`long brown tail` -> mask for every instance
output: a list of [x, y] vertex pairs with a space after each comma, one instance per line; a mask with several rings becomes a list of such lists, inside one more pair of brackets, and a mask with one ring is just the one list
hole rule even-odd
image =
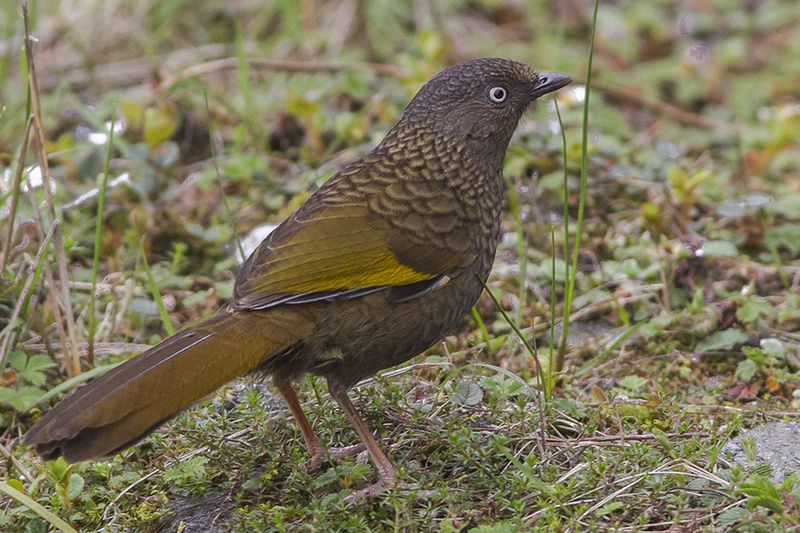
[[170, 418], [231, 380], [252, 370], [273, 353], [297, 341], [288, 328], [278, 326], [262, 313], [222, 313], [198, 325], [179, 332], [72, 393], [47, 413], [25, 436], [25, 444], [36, 445], [36, 452], [46, 459], [54, 459], [61, 455], [70, 462], [111, 455], [137, 442]]

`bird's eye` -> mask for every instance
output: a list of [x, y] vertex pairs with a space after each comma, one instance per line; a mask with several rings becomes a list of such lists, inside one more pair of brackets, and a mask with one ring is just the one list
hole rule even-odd
[[497, 103], [501, 103], [505, 101], [508, 95], [507, 90], [503, 87], [499, 86], [495, 86], [490, 89], [488, 95], [489, 93], [489, 99], [493, 102]]

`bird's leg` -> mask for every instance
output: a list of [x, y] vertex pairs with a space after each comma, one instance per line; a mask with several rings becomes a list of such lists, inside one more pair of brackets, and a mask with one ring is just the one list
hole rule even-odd
[[288, 382], [276, 383], [277, 387], [290, 409], [294, 417], [300, 428], [306, 447], [311, 458], [307, 464], [308, 471], [314, 471], [318, 469], [326, 455], [326, 450], [315, 433], [309, 421], [305, 415], [300, 404], [294, 387]]
[[289, 381], [284, 383], [276, 383], [276, 386], [286, 402], [299, 426], [308, 452], [311, 457], [306, 466], [308, 472], [314, 472], [320, 468], [324, 459], [329, 456], [338, 459], [361, 452], [364, 448], [364, 444], [360, 444], [339, 448], [335, 448], [328, 451], [317, 436], [303, 411], [295, 390]]
[[356, 431], [366, 447], [379, 475], [379, 481], [373, 485], [351, 495], [346, 500], [353, 501], [371, 498], [387, 487], [395, 484], [395, 479], [393, 466], [382, 450], [369, 429], [358, 413], [355, 407], [349, 399], [346, 388], [328, 379], [329, 393], [344, 412], [346, 417]]

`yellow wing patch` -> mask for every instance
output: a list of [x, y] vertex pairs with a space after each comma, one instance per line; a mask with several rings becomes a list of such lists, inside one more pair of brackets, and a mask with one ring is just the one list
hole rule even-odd
[[274, 274], [266, 276], [252, 285], [255, 290], [271, 293], [304, 293], [356, 289], [389, 285], [401, 285], [430, 279], [434, 276], [417, 272], [407, 266], [400, 264], [396, 257], [387, 249], [376, 248], [353, 250], [335, 255], [327, 253], [308, 253], [305, 259], [278, 260], [265, 263], [264, 267], [275, 266]]
[[248, 307], [266, 305], [288, 295], [343, 292], [376, 287], [410, 284], [435, 278], [439, 273], [423, 273], [401, 263], [386, 242], [385, 229], [369, 224], [366, 205], [344, 204], [300, 211], [291, 217], [264, 241], [245, 264], [237, 277], [234, 305]]

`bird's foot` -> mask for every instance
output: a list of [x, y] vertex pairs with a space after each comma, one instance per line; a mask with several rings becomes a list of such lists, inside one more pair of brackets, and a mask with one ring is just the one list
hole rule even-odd
[[397, 490], [402, 494], [413, 493], [419, 499], [429, 499], [434, 497], [440, 492], [437, 490], [426, 490], [422, 489], [416, 484], [412, 484], [391, 480], [379, 480], [379, 481], [365, 488], [355, 492], [344, 498], [345, 503], [364, 503], [381, 494], [384, 490], [391, 489]]
[[340, 459], [363, 452], [366, 448], [365, 443], [359, 443], [351, 445], [340, 447], [333, 448], [329, 449], [330, 457], [336, 459]]
[[379, 468], [379, 480], [375, 483], [363, 489], [357, 491], [344, 498], [345, 503], [362, 503], [368, 501], [377, 496], [386, 489], [400, 489], [406, 487], [407, 483], [398, 482], [395, 478], [393, 470], [389, 464], [389, 469]]
[[344, 502], [348, 504], [355, 503], [364, 503], [374, 498], [387, 489], [396, 487], [396, 484], [394, 480], [380, 480], [375, 483], [365, 488], [352, 493], [344, 498]]
[[327, 450], [323, 449], [315, 450], [306, 465], [306, 471], [312, 473], [321, 469], [322, 465], [330, 459], [338, 460], [346, 457], [360, 453], [366, 449], [364, 443], [358, 443], [353, 445], [333, 448]]
[[310, 474], [316, 472], [320, 470], [323, 463], [323, 461], [327, 459], [326, 455], [324, 451], [320, 451], [320, 452], [312, 454], [311, 458], [305, 463], [305, 468], [306, 472]]

